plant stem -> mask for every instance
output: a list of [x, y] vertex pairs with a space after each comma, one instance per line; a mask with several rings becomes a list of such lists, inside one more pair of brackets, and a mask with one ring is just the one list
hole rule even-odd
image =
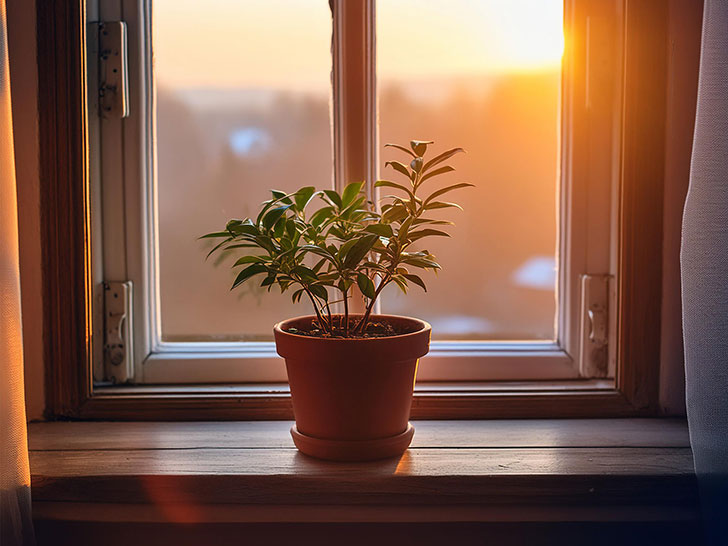
[[310, 299], [315, 312], [320, 324], [326, 332], [328, 327], [328, 333], [330, 333], [330, 325], [327, 325], [319, 311], [317, 304], [313, 295], [308, 288], [304, 284], [303, 288], [305, 292], [306, 292]]
[[334, 324], [331, 313], [329, 301], [326, 301], [325, 310], [326, 308], [327, 319], [329, 323], [330, 329], [330, 333], [333, 334], [334, 332]]
[[364, 315], [362, 319], [355, 328], [354, 333], [363, 333], [366, 329], [372, 309], [378, 297], [385, 286], [389, 283], [391, 275], [392, 274], [388, 273], [387, 274], [382, 280], [382, 281], [376, 290], [374, 296], [371, 300], [367, 307]]
[[348, 290], [343, 291], [344, 301], [344, 337], [349, 337], [349, 321], [348, 298]]

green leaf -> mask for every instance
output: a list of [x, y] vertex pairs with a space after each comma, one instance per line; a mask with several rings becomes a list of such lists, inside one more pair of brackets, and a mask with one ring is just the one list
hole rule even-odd
[[363, 205], [366, 200], [365, 196], [361, 195], [353, 200], [353, 202], [346, 207], [341, 213], [341, 218], [350, 221], [355, 221], [354, 218], [360, 214], [367, 214], [367, 210], [358, 209]]
[[411, 175], [409, 171], [405, 165], [400, 162], [396, 161], [389, 161], [385, 163], [385, 167], [390, 166], [397, 171], [405, 175], [409, 179], [411, 179]]
[[198, 238], [198, 239], [202, 239], [215, 238], [225, 237], [229, 238], [231, 236], [230, 232], [226, 231], [221, 231], [223, 232], [217, 232], [209, 233]]
[[408, 286], [406, 279], [398, 275], [392, 277], [392, 280], [397, 284], [401, 291], [405, 294], [407, 294], [407, 290]]
[[430, 172], [426, 174], [421, 178], [420, 182], [423, 182], [433, 177], [450, 172], [456, 170], [450, 166], [444, 166]]
[[348, 279], [340, 279], [337, 285], [340, 291], [343, 293], [348, 291], [353, 283], [354, 282]]
[[338, 251], [341, 258], [344, 258], [351, 248], [357, 243], [358, 239], [354, 238], [351, 239], [342, 244]]
[[325, 258], [323, 258], [320, 260], [313, 266], [312, 271], [317, 274], [321, 269], [326, 262], [328, 260]]
[[411, 225], [415, 218], [412, 216], [408, 216], [402, 223], [398, 231], [398, 238], [402, 243], [406, 240], [408, 236], [408, 232]]
[[426, 153], [427, 145], [435, 143], [432, 141], [423, 141], [413, 140], [409, 143], [412, 149], [418, 157], [422, 157]]
[[341, 196], [342, 208], [346, 208], [347, 207], [354, 202], [354, 200], [360, 192], [364, 182], [354, 182], [347, 184], [343, 191]]
[[443, 220], [437, 220], [425, 218], [417, 218], [413, 223], [413, 225], [419, 225], [423, 224], [434, 225], [452, 225], [450, 226], [456, 225], [452, 222]]
[[294, 199], [297, 211], [303, 211], [313, 197], [316, 192], [315, 188], [311, 186], [300, 188], [294, 195]]
[[303, 280], [316, 280], [317, 276], [316, 272], [303, 265], [298, 265], [293, 268], [293, 272], [300, 276]]
[[375, 234], [379, 236], [386, 237], [393, 237], [393, 231], [391, 225], [387, 224], [371, 224], [364, 229], [364, 231]]
[[254, 238], [255, 242], [262, 248], [270, 252], [276, 252], [276, 247], [271, 237], [264, 235], [259, 235]]
[[[256, 219], [255, 225], [260, 225], [262, 219], [266, 213], [272, 206], [281, 201], [281, 199], [270, 199], [272, 200], [265, 201], [262, 208], [259, 213]], [[288, 197], [290, 196], [285, 196]]]
[[440, 154], [426, 163], [423, 168], [423, 172], [428, 170], [432, 167], [436, 165], [445, 161], [454, 155], [461, 152], [465, 153], [465, 150], [461, 148], [455, 148]]
[[330, 272], [332, 273], [321, 274], [317, 277], [319, 278], [318, 284], [324, 284], [332, 286], [334, 281], [339, 278], [339, 274], [336, 272]]
[[449, 202], [443, 202], [433, 201], [424, 206], [424, 210], [432, 210], [448, 208], [456, 208], [462, 210], [461, 206], [455, 203]]
[[338, 227], [334, 226], [329, 229], [329, 234], [340, 239], [344, 239], [346, 236], [343, 230]]
[[382, 220], [389, 222], [397, 222], [403, 219], [408, 216], [408, 211], [405, 205], [396, 205], [388, 209], [382, 216]]
[[278, 190], [271, 190], [271, 193], [276, 200], [282, 202], [286, 204], [292, 204], [292, 202], [290, 198], [289, 199], [289, 195], [282, 191]]
[[257, 235], [258, 231], [257, 227], [251, 224], [247, 223], [238, 223], [234, 224], [228, 223], [227, 229], [236, 235]]
[[428, 291], [424, 282], [419, 276], [412, 274], [405, 273], [403, 275], [405, 278], [421, 287], [426, 293]]
[[365, 235], [358, 239], [356, 243], [352, 247], [347, 254], [344, 260], [344, 267], [348, 269], [354, 268], [366, 255], [374, 244], [378, 239], [378, 235]]
[[261, 264], [253, 264], [246, 268], [241, 271], [237, 276], [231, 288], [231, 290], [243, 283], [250, 278], [258, 274], [262, 273], [267, 272], [267, 268]]
[[317, 284], [310, 286], [310, 291], [316, 296], [325, 301], [328, 301], [328, 293], [326, 289], [323, 285]]
[[400, 145], [394, 144], [389, 144], [389, 143], [384, 145], [385, 149], [387, 147], [392, 147], [400, 150], [405, 152], [414, 158], [415, 157], [417, 157], [417, 155], [405, 147]]
[[335, 258], [327, 249], [314, 245], [304, 245], [300, 248], [305, 252], [311, 252], [320, 256], [335, 264], [336, 264]]
[[286, 205], [280, 206], [272, 209], [263, 216], [262, 222], [263, 226], [268, 229], [271, 229], [292, 205], [288, 204]]
[[427, 236], [439, 236], [450, 237], [450, 234], [446, 233], [446, 232], [434, 229], [424, 229], [419, 231], [415, 231], [408, 234], [408, 239], [413, 242]]
[[296, 228], [297, 226], [296, 222], [293, 219], [289, 218], [286, 222], [285, 227], [286, 233], [289, 239], [293, 239], [297, 232]]
[[332, 190], [323, 190], [323, 192], [329, 199], [333, 203], [340, 209], [343, 207], [342, 199], [336, 191]]
[[362, 264], [362, 268], [363, 267], [376, 270], [386, 274], [389, 270], [387, 268], [377, 263], [369, 261], [367, 261]]
[[408, 256], [402, 260], [402, 262], [411, 265], [418, 267], [428, 269], [426, 268], [435, 269], [441, 269], [441, 266], [436, 262], [432, 260], [426, 258], [415, 256]]
[[374, 300], [375, 294], [375, 287], [373, 281], [365, 274], [360, 272], [357, 276], [357, 283], [362, 293], [367, 297]]
[[260, 287], [269, 287], [273, 285], [276, 281], [276, 275], [274, 274], [270, 275], [269, 273], [269, 276], [264, 279], [261, 283]]
[[291, 254], [295, 254], [298, 249], [294, 247], [292, 241], [288, 239], [284, 238], [280, 240], [282, 253], [279, 254], [279, 258], [291, 255]]
[[280, 239], [283, 237], [285, 231], [287, 220], [283, 215], [275, 224], [273, 228], [273, 234], [275, 238]]
[[468, 187], [474, 187], [474, 185], [469, 183], [461, 183], [449, 186], [448, 186], [432, 193], [424, 202], [425, 206], [433, 200], [433, 199], [453, 190]]
[[297, 289], [292, 295], [292, 303], [297, 303], [300, 301], [302, 296], [304, 292], [304, 289]]
[[253, 243], [246, 243], [242, 244], [238, 244], [232, 245], [227, 246], [225, 250], [230, 250], [238, 248], [260, 248], [260, 245]]
[[389, 187], [399, 189], [407, 193], [410, 198], [414, 199], [414, 195], [411, 190], [403, 185], [393, 182], [385, 180], [379, 180], [375, 182], [375, 187]]
[[265, 259], [259, 256], [249, 255], [251, 256], [244, 256], [240, 258], [234, 263], [232, 267], [233, 267], [245, 264], [254, 263], [265, 263]]
[[311, 217], [309, 221], [312, 225], [318, 227], [327, 220], [333, 215], [334, 211], [333, 207], [327, 206], [316, 211]]

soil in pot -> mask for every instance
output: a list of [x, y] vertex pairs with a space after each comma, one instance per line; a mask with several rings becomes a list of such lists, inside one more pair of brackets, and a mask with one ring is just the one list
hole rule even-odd
[[[316, 319], [309, 324], [305, 324], [300, 328], [291, 325], [286, 331], [289, 333], [311, 337], [328, 338], [342, 338], [359, 339], [389, 337], [412, 333], [416, 331], [416, 326], [402, 322], [393, 324], [384, 320], [374, 321], [369, 321], [364, 332], [355, 334], [345, 335], [343, 321], [337, 316], [338, 320], [334, 320], [335, 326], [331, 334], [323, 330]], [[349, 331], [353, 331], [359, 319], [349, 320]]]

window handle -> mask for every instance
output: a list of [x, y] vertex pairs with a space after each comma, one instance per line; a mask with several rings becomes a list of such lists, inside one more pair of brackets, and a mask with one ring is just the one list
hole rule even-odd
[[581, 299], [582, 311], [581, 316], [582, 320], [580, 336], [579, 361], [579, 370], [581, 377], [588, 378], [608, 377], [609, 373], [609, 312], [610, 290], [610, 275], [588, 274], [582, 276]]
[[589, 338], [595, 345], [602, 346], [606, 345], [608, 343], [607, 330], [607, 313], [605, 308], [599, 307], [594, 307], [589, 309], [588, 310], [588, 314], [590, 326]]

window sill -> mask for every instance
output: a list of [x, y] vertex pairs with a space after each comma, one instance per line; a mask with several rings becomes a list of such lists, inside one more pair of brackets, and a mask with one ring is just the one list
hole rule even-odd
[[606, 420], [418, 421], [413, 445], [401, 458], [361, 464], [327, 463], [301, 455], [294, 448], [288, 432], [291, 422], [62, 422], [30, 425], [30, 452], [34, 514], [37, 520], [113, 522], [350, 522], [679, 521], [697, 521], [697, 492], [686, 425], [681, 419], [614, 419]]

